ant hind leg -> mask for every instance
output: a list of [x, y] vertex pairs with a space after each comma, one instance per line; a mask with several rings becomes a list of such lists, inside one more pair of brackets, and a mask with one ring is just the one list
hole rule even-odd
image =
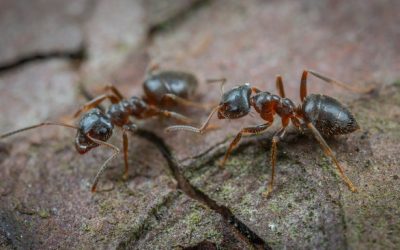
[[340, 165], [335, 156], [333, 152], [319, 132], [312, 123], [307, 123], [307, 127], [310, 129], [317, 141], [318, 141], [326, 156], [330, 157], [334, 163], [339, 173], [339, 174], [348, 187], [352, 192], [357, 192], [357, 189], [350, 180], [345, 174], [343, 169]]
[[[360, 87], [353, 86], [349, 84], [345, 83], [339, 81], [312, 70], [304, 70], [303, 73], [301, 87], [301, 97], [306, 96], [303, 94], [306, 93], [305, 89], [306, 83], [307, 73], [309, 73], [318, 78], [330, 84], [338, 86], [345, 89], [356, 93], [363, 94], [370, 93], [374, 88], [373, 86], [365, 87], [364, 88]], [[303, 84], [304, 86], [304, 93], [302, 92]], [[304, 79], [304, 83], [303, 82], [303, 77]], [[304, 98], [300, 99], [303, 100], [303, 99]]]

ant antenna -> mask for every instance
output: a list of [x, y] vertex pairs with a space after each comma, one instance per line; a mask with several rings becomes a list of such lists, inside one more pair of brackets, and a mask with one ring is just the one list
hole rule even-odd
[[43, 122], [38, 124], [26, 127], [16, 130], [0, 135], [0, 139], [2, 139], [13, 135], [21, 132], [37, 128], [42, 126], [53, 125], [67, 127], [72, 128], [78, 130], [78, 127], [71, 125], [62, 123], [54, 122]]
[[92, 192], [96, 192], [97, 184], [102, 173], [106, 170], [107, 166], [108, 163], [118, 155], [120, 151], [119, 148], [111, 144], [104, 141], [99, 140], [95, 138], [94, 138], [88, 134], [86, 134], [87, 137], [94, 142], [100, 145], [102, 145], [111, 148], [114, 152], [102, 165], [100, 168], [100, 169], [96, 175], [92, 185], [91, 190]]
[[220, 91], [221, 97], [223, 96], [224, 92], [224, 86], [227, 80], [226, 78], [220, 78], [218, 79], [207, 79], [206, 81], [207, 83], [211, 83], [220, 82]]
[[146, 74], [150, 74], [150, 75], [154, 73], [155, 72], [160, 69], [160, 63], [158, 62], [153, 62], [155, 61], [151, 62], [147, 65], [146, 70]]
[[192, 127], [194, 126], [183, 125], [179, 125], [171, 126], [165, 129], [165, 132], [168, 132], [180, 130], [184, 130], [188, 131], [202, 134], [207, 128], [209, 126], [209, 122], [214, 114], [221, 106], [220, 104], [213, 109], [206, 120], [200, 128]]

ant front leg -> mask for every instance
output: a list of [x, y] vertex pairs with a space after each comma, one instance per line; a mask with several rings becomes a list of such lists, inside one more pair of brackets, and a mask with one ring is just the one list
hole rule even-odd
[[267, 191], [262, 194], [265, 197], [269, 197], [273, 189], [274, 180], [275, 172], [276, 161], [277, 155], [277, 146], [278, 142], [282, 139], [285, 134], [286, 130], [286, 127], [282, 127], [273, 137], [272, 141], [271, 152], [271, 176], [270, 181], [267, 188]]
[[105, 94], [98, 96], [92, 100], [85, 104], [74, 114], [74, 118], [78, 117], [80, 114], [85, 112], [91, 109], [96, 107], [101, 104], [104, 100], [109, 99], [113, 104], [116, 103], [117, 103], [122, 100], [118, 97], [112, 94]]
[[259, 125], [257, 126], [244, 128], [239, 132], [231, 143], [228, 149], [225, 154], [224, 158], [220, 164], [220, 167], [223, 168], [225, 163], [234, 147], [238, 144], [243, 134], [248, 135], [252, 135], [259, 134], [263, 132], [269, 128], [272, 123], [264, 123], [266, 124]]
[[127, 132], [133, 132], [137, 130], [137, 126], [134, 124], [127, 124], [129, 125], [124, 125], [122, 130], [123, 142], [124, 161], [125, 167], [123, 177], [124, 181], [128, 179], [128, 171], [129, 167], [128, 160], [128, 148], [129, 144]]

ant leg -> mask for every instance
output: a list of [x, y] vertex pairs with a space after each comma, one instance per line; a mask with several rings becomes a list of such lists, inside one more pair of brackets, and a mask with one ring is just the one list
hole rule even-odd
[[122, 94], [114, 85], [110, 84], [108, 86], [107, 84], [104, 88], [105, 91], [110, 91], [117, 97], [121, 100], [125, 98], [124, 97]]
[[304, 70], [302, 74], [300, 86], [300, 101], [301, 99], [302, 103], [307, 95], [307, 79], [308, 71]]
[[115, 146], [111, 144], [94, 138], [90, 136], [89, 132], [88, 134], [85, 135], [89, 138], [89, 139], [98, 144], [106, 146], [112, 149], [114, 152], [102, 165], [100, 168], [100, 169], [96, 175], [92, 185], [91, 190], [92, 192], [96, 192], [97, 183], [98, 183], [100, 177], [106, 169], [107, 167], [108, 162], [115, 158], [118, 153], [119, 155], [120, 149]]
[[319, 132], [312, 123], [307, 123], [307, 127], [310, 129], [317, 141], [318, 141], [326, 156], [330, 157], [336, 166], [338, 170], [341, 177], [348, 187], [352, 192], [357, 192], [357, 189], [350, 180], [344, 173], [344, 171], [342, 168], [334, 155], [334, 152], [333, 152]]
[[304, 128], [304, 123], [303, 123], [296, 117], [291, 117], [290, 120], [291, 120], [293, 125], [299, 130], [299, 132], [303, 133], [304, 131], [303, 126]]
[[279, 74], [276, 78], [276, 86], [278, 90], [279, 94], [282, 98], [285, 98], [285, 94], [283, 82], [282, 78]]
[[168, 99], [173, 101], [182, 105], [195, 107], [196, 108], [207, 109], [205, 110], [210, 109], [210, 105], [214, 106], [214, 104], [203, 104], [191, 101], [173, 94], [166, 94], [162, 97], [161, 102], [162, 103], [168, 100]]
[[225, 163], [234, 147], [238, 144], [243, 134], [250, 135], [259, 134], [265, 131], [272, 123], [264, 123], [266, 124], [256, 125], [258, 126], [244, 128], [239, 132], [231, 143], [228, 149], [225, 154], [224, 158], [221, 163], [219, 167], [223, 168]]
[[123, 179], [126, 180], [128, 179], [128, 171], [129, 167], [128, 160], [128, 138], [127, 134], [125, 130], [123, 130], [123, 142], [124, 160], [125, 168], [124, 170]]
[[262, 91], [255, 87], [251, 87], [252, 93], [258, 93], [262, 92]]
[[318, 78], [330, 84], [332, 84], [338, 86], [356, 93], [363, 94], [371, 92], [373, 89], [373, 87], [372, 86], [363, 88], [353, 86], [339, 81], [323, 75], [315, 71], [309, 70], [304, 70]]
[[282, 139], [285, 134], [286, 130], [285, 131], [286, 127], [282, 127], [273, 137], [272, 141], [271, 152], [271, 176], [270, 181], [268, 185], [267, 191], [262, 194], [265, 197], [269, 197], [273, 189], [274, 180], [275, 174], [275, 170], [277, 154], [277, 143]]
[[133, 132], [137, 129], [136, 125], [132, 124], [128, 124], [130, 125], [124, 125], [123, 130], [122, 128], [123, 135], [122, 133], [123, 139], [123, 143], [124, 159], [125, 167], [123, 177], [124, 181], [128, 179], [128, 171], [129, 167], [128, 160], [128, 138], [127, 131]]
[[78, 117], [81, 113], [85, 112], [97, 106], [105, 100], [108, 99], [113, 103], [118, 103], [121, 99], [116, 96], [112, 94], [104, 94], [99, 96], [98, 96], [92, 100], [85, 104], [74, 114], [74, 118]]
[[172, 118], [178, 121], [183, 123], [188, 124], [192, 123], [192, 120], [189, 118], [181, 114], [171, 111], [160, 109], [154, 106], [149, 107], [151, 116], [156, 115], [163, 116], [167, 118]]
[[207, 128], [211, 119], [214, 114], [220, 107], [221, 106], [216, 106], [211, 112], [208, 117], [205, 121], [200, 128], [197, 128], [192, 126], [182, 125], [178, 125], [167, 127], [164, 132], [168, 132], [180, 130], [184, 130], [196, 133], [198, 133], [202, 134]]

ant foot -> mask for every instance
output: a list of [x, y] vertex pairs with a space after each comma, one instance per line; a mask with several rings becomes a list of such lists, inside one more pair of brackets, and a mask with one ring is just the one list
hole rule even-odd
[[220, 169], [224, 169], [225, 167], [225, 160], [221, 160], [218, 162], [218, 166]]
[[358, 192], [357, 188], [353, 186], [348, 187], [350, 188], [351, 192], [355, 193]]
[[122, 177], [122, 178], [124, 181], [128, 180], [129, 176], [129, 174], [128, 173], [124, 173]]
[[270, 198], [272, 191], [273, 190], [269, 188], [268, 190], [262, 193], [262, 196], [265, 198]]

